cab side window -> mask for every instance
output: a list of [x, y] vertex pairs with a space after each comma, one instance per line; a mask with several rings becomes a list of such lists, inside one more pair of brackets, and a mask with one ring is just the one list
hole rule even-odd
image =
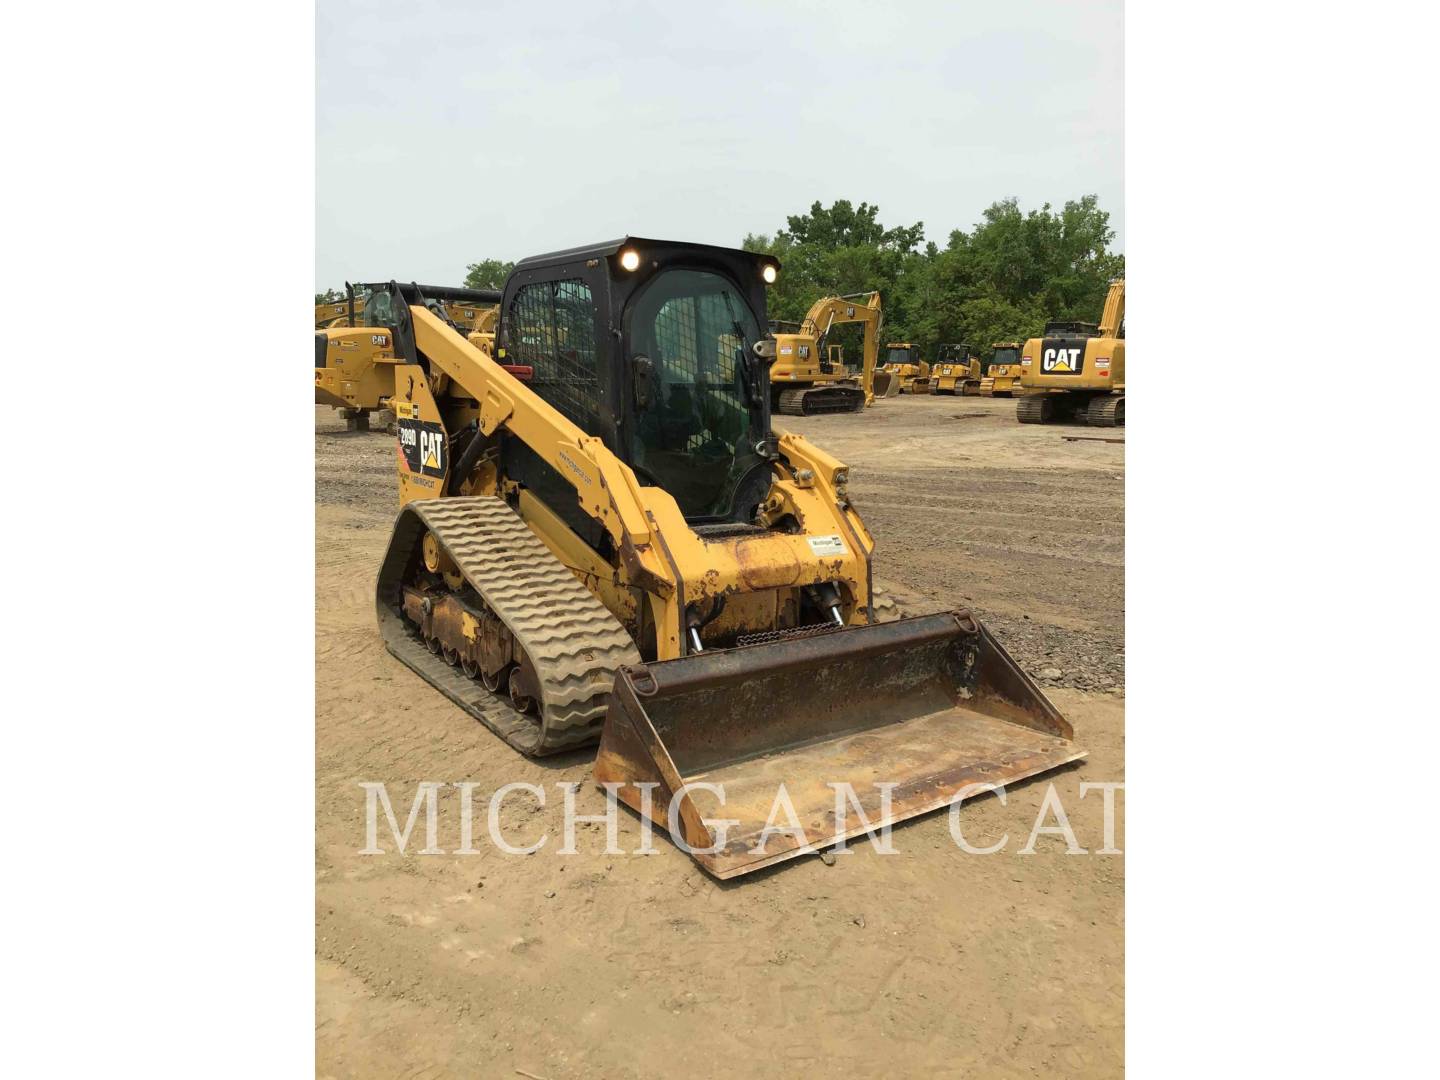
[[525, 285], [516, 294], [508, 311], [505, 362], [533, 367], [532, 389], [588, 434], [599, 434], [599, 389], [594, 304], [589, 286], [581, 280], [562, 280]]

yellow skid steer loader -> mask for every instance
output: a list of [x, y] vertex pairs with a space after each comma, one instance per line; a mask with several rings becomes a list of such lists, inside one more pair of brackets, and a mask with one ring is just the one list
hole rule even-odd
[[[506, 281], [494, 338], [476, 343], [430, 311], [417, 287], [391, 283], [400, 513], [378, 576], [377, 610], [384, 643], [402, 662], [523, 754], [546, 754], [600, 741], [594, 774], [717, 877], [730, 878], [1080, 758], [1070, 726], [978, 620], [966, 610], [884, 622], [870, 572], [874, 542], [849, 497], [847, 467], [802, 437], [772, 428], [765, 285], [781, 270], [775, 259], [737, 250], [630, 237], [523, 260]], [[777, 804], [795, 810], [795, 827], [765, 829]], [[867, 821], [846, 812], [851, 791]]]

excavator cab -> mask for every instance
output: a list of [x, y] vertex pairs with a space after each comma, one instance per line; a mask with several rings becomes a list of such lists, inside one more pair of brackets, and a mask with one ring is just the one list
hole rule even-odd
[[[1079, 758], [1068, 724], [969, 611], [881, 622], [871, 578], [872, 541], [847, 493], [847, 467], [796, 434], [772, 431], [765, 288], [780, 270], [775, 260], [739, 250], [631, 238], [522, 260], [504, 286], [493, 357], [429, 311], [415, 287], [391, 286], [401, 313], [395, 325], [402, 509], [377, 580], [377, 611], [387, 648], [449, 698], [525, 754], [546, 754], [600, 740], [594, 778], [660, 826], [717, 878], [741, 874]], [[798, 817], [794, 829], [767, 830], [775, 798], [786, 797]], [[854, 795], [855, 816], [837, 802], [837, 787]]]

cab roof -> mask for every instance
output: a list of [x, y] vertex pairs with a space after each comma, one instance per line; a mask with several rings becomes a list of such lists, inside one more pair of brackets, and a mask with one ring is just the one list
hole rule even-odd
[[584, 245], [529, 257], [518, 262], [515, 267], [516, 271], [587, 261], [593, 259], [609, 258], [624, 248], [632, 247], [641, 252], [658, 249], [691, 251], [701, 255], [727, 256], [732, 258], [736, 255], [749, 256], [752, 260], [770, 262], [779, 267], [781, 262], [774, 257], [741, 249], [679, 241], [660, 240], [633, 236]]

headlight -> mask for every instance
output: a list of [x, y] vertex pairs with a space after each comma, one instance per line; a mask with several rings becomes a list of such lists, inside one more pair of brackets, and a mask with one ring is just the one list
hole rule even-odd
[[620, 255], [620, 265], [624, 270], [632, 272], [636, 270], [640, 264], [640, 257], [638, 252], [633, 249], [624, 249]]
[[762, 278], [768, 284], [772, 284], [777, 280], [778, 274], [777, 267], [773, 264], [766, 264], [762, 270]]

